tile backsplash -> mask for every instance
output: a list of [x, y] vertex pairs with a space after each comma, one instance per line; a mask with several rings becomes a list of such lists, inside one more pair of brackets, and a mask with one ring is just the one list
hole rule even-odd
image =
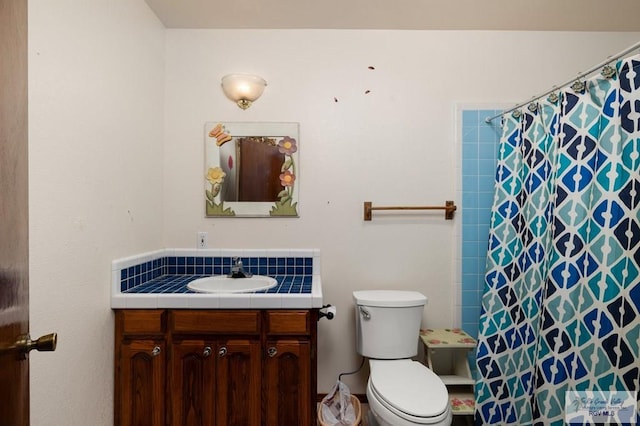
[[201, 276], [216, 275], [230, 274], [234, 256], [240, 258], [246, 270], [254, 274], [273, 276], [309, 276], [320, 273], [320, 256], [318, 250], [303, 249], [297, 250], [209, 250], [167, 249], [123, 259], [115, 260], [112, 264], [113, 280], [121, 292], [128, 291], [136, 287], [164, 276], [185, 275], [197, 275]]

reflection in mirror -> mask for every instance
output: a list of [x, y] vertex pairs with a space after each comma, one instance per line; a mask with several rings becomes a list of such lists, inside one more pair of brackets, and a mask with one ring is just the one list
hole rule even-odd
[[280, 170], [285, 161], [285, 155], [279, 151], [276, 139], [263, 137], [242, 137], [236, 138], [220, 147], [220, 161], [221, 167], [226, 174], [227, 184], [221, 194], [221, 201], [264, 202], [274, 202], [278, 200], [278, 195], [283, 188], [279, 180]]
[[298, 123], [207, 123], [205, 127], [206, 165], [205, 193], [206, 199], [206, 216], [211, 217], [225, 216], [268, 217], [285, 216], [298, 217], [297, 205], [298, 195], [297, 187], [298, 147]]

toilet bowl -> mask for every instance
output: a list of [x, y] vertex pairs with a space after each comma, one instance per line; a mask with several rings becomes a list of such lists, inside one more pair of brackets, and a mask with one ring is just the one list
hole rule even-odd
[[447, 389], [441, 379], [427, 367], [411, 358], [417, 355], [417, 348], [420, 324], [424, 307], [427, 300], [421, 293], [413, 291], [383, 290], [354, 291], [353, 296], [356, 306], [356, 349], [359, 354], [369, 359], [370, 375], [367, 385], [367, 396], [369, 404], [369, 425], [374, 426], [404, 426], [421, 425], [446, 426], [451, 424], [452, 416]]
[[452, 421], [452, 416], [446, 387], [438, 376], [421, 363], [407, 359], [401, 360], [369, 360], [370, 370], [370, 375], [367, 387], [367, 395], [370, 411], [370, 424], [382, 426], [405, 426], [426, 425], [437, 426], [450, 425]]

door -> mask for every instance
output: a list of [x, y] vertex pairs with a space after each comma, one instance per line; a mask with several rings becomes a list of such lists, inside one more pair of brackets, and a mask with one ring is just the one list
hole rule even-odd
[[120, 359], [118, 363], [120, 370], [116, 380], [116, 385], [119, 389], [119, 410], [116, 414], [115, 424], [122, 426], [136, 426], [140, 425], [161, 426], [165, 424], [165, 366], [166, 358], [165, 353], [166, 346], [163, 340], [139, 340], [135, 339], [122, 344], [119, 351]]
[[57, 335], [51, 334], [34, 341], [29, 338], [28, 235], [28, 173], [27, 44], [27, 0], [0, 0], [0, 7], [0, 425], [24, 426], [29, 425], [29, 371], [28, 352], [33, 349], [50, 351], [55, 349]]
[[256, 340], [233, 339], [219, 342], [217, 350], [216, 371], [216, 426], [252, 426], [261, 424], [261, 361], [260, 342]]
[[214, 383], [216, 358], [213, 352], [216, 346], [214, 343], [198, 340], [186, 340], [182, 341], [174, 340], [172, 344], [170, 365], [171, 371], [170, 381], [171, 419], [171, 426], [205, 426], [214, 425], [215, 392]]
[[[28, 333], [28, 220], [27, 115], [27, 0], [0, 0], [0, 7], [0, 348], [11, 348], [19, 336]], [[0, 425], [29, 425], [29, 360], [23, 360], [10, 350], [1, 350], [0, 355]]]
[[265, 364], [266, 426], [293, 425], [314, 425], [315, 402], [311, 398], [311, 346], [309, 340], [295, 340], [290, 340], [267, 341], [267, 356]]

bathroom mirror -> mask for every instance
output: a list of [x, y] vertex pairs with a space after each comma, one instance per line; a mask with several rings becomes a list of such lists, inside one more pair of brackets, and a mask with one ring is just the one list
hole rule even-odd
[[206, 217], [298, 217], [298, 182], [299, 171], [298, 152], [299, 146], [298, 137], [299, 127], [298, 123], [254, 123], [232, 122], [206, 122], [205, 127], [205, 194]]

